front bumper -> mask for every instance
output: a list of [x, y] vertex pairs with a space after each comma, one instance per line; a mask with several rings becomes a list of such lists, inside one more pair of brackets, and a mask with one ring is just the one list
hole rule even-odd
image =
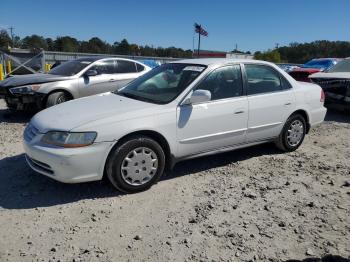
[[103, 176], [105, 163], [110, 150], [114, 143], [112, 142], [103, 142], [95, 143], [89, 146], [77, 148], [67, 148], [49, 147], [40, 143], [41, 135], [39, 135], [30, 142], [24, 140], [23, 144], [26, 155], [26, 160], [29, 166], [35, 171], [58, 181], [65, 183], [76, 183], [100, 180]]
[[32, 94], [24, 94], [22, 95], [18, 94], [14, 95], [10, 94], [0, 94], [0, 98], [4, 98], [9, 108], [18, 110], [22, 110], [26, 109], [31, 106], [32, 106], [36, 107], [40, 109], [41, 108], [46, 94], [40, 93], [36, 93]]

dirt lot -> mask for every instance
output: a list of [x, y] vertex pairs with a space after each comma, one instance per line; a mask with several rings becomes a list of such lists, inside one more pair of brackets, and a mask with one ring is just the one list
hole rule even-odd
[[74, 185], [61, 184], [31, 171], [25, 163], [21, 142], [23, 129], [30, 118], [19, 115], [8, 115], [2, 100], [0, 102], [0, 261], [181, 261], [281, 261], [323, 256], [330, 254], [348, 258], [350, 251], [350, 115], [329, 112], [325, 123], [310, 132], [300, 149], [292, 153], [282, 154], [271, 145], [264, 145], [215, 156], [202, 158], [181, 163], [149, 191], [132, 195], [121, 195], [105, 182], [98, 182]]

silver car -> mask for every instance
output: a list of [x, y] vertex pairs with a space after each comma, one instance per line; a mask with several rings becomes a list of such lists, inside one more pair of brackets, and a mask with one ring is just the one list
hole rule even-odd
[[4, 98], [9, 109], [20, 110], [42, 109], [56, 105], [73, 99], [116, 90], [124, 86], [131, 81], [149, 71], [150, 67], [137, 61], [128, 59], [116, 58], [88, 57], [66, 62], [54, 68], [47, 74], [36, 74], [10, 77], [0, 82], [0, 98]]

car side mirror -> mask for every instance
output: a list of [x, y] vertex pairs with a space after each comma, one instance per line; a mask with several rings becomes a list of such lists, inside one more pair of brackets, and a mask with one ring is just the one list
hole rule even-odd
[[88, 70], [87, 70], [84, 75], [88, 77], [94, 76], [98, 75], [98, 72], [95, 70], [90, 70], [92, 69]]
[[198, 90], [193, 91], [190, 97], [187, 98], [183, 103], [183, 104], [187, 105], [201, 103], [206, 102], [211, 100], [211, 92], [207, 90], [198, 89]]

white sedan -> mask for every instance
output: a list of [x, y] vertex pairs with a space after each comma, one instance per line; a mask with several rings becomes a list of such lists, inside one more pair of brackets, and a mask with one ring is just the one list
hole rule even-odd
[[74, 100], [47, 109], [34, 116], [24, 132], [24, 145], [27, 161], [32, 169], [42, 174], [62, 182], [71, 183], [99, 180], [106, 176], [115, 187], [124, 192], [137, 192], [147, 189], [161, 177], [166, 169], [173, 167], [175, 163], [181, 160], [227, 151], [267, 142], [275, 142], [278, 147], [285, 151], [292, 151], [298, 148], [311, 127], [322, 122], [325, 116], [324, 94], [321, 88], [315, 84], [298, 82], [274, 64], [255, 60], [193, 59], [166, 64], [154, 69], [117, 91]]

